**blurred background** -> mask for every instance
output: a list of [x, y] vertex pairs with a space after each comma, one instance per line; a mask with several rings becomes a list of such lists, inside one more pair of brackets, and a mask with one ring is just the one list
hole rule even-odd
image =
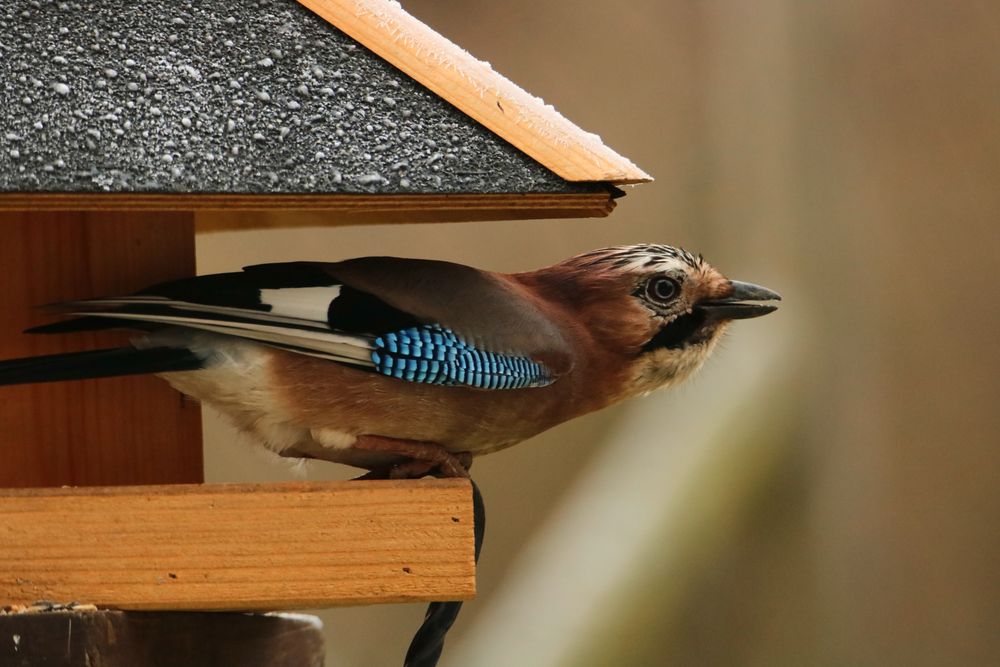
[[[406, 0], [407, 10], [549, 103], [656, 177], [656, 182], [631, 189], [610, 219], [212, 232], [212, 214], [200, 217], [199, 271], [227, 271], [255, 262], [387, 254], [449, 259], [507, 272], [534, 268], [595, 247], [636, 242], [672, 243], [699, 252], [730, 276], [767, 285], [786, 296], [775, 316], [734, 325], [725, 346], [690, 384], [568, 423], [518, 447], [478, 460], [473, 471], [486, 497], [489, 525], [479, 572], [479, 598], [466, 606], [448, 641], [442, 665], [453, 667], [734, 665], [1000, 665], [1000, 303], [996, 288], [1000, 250], [1000, 5], [995, 2], [720, 0], [552, 1]], [[324, 610], [331, 665], [398, 665], [424, 609], [416, 605]], [[301, 470], [252, 450], [211, 412], [205, 416], [208, 481], [346, 478], [357, 471], [320, 463]]]

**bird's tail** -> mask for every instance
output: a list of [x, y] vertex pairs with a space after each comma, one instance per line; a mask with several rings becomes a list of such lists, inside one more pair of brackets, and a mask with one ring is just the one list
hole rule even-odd
[[0, 385], [9, 385], [58, 381], [177, 371], [195, 370], [203, 367], [205, 358], [186, 348], [160, 347], [142, 349], [124, 347], [107, 349], [40, 356], [0, 361]]

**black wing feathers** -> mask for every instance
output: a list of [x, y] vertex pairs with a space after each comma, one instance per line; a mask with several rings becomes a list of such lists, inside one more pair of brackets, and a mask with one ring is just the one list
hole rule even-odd
[[272, 307], [260, 301], [260, 289], [273, 289], [328, 286], [338, 283], [331, 275], [322, 270], [320, 263], [302, 262], [253, 266], [243, 271], [194, 277], [163, 283], [143, 290], [136, 295], [157, 296], [193, 303], [270, 311]]
[[327, 315], [330, 328], [341, 332], [364, 335], [378, 335], [419, 325], [425, 322], [407, 312], [392, 306], [373, 294], [343, 281], [329, 270], [339, 265], [316, 262], [289, 262], [246, 266], [242, 275], [247, 276], [261, 289], [274, 289], [336, 285], [341, 285], [340, 295], [331, 301]]
[[344, 285], [338, 297], [331, 302], [328, 313], [328, 320], [331, 327], [349, 333], [378, 335], [417, 326], [423, 323], [412, 315], [389, 305], [369, 293]]
[[195, 370], [203, 367], [204, 360], [192, 351], [181, 348], [158, 347], [146, 349], [118, 348], [59, 354], [9, 360], [0, 362], [0, 385], [7, 385], [72, 380], [140, 374]]
[[[439, 372], [467, 372], [468, 380], [455, 375], [454, 382], [479, 387], [507, 388], [515, 385], [492, 383], [492, 363], [505, 367], [503, 380], [520, 365], [538, 365], [550, 381], [572, 368], [572, 355], [558, 327], [515, 279], [447, 262], [380, 257], [349, 260], [340, 263], [294, 262], [248, 266], [242, 272], [200, 276], [155, 285], [132, 296], [85, 300], [63, 305], [77, 319], [34, 328], [31, 332], [50, 333], [108, 328], [134, 328], [154, 333], [163, 328], [177, 328], [231, 336], [421, 382]], [[104, 357], [70, 357], [41, 362], [31, 378], [63, 379], [173, 370], [176, 363], [182, 371], [201, 363], [186, 356], [187, 349], [155, 353], [135, 349], [132, 355], [105, 351]], [[27, 367], [7, 366], [9, 382], [39, 381], [21, 378]], [[438, 347], [455, 359], [431, 358], [428, 354]], [[87, 364], [92, 360], [103, 365], [103, 371]], [[442, 340], [421, 338], [437, 334]], [[447, 361], [445, 369], [432, 370]]]
[[327, 316], [327, 323], [331, 330], [347, 333], [376, 335], [415, 326], [421, 323], [417, 318], [397, 308], [390, 306], [372, 294], [344, 284], [323, 267], [329, 266], [318, 262], [289, 262], [248, 266], [241, 272], [195, 277], [158, 285], [142, 291], [139, 295], [160, 296], [175, 300], [201, 304], [266, 311], [273, 311], [273, 305], [261, 302], [261, 291], [342, 285], [338, 297], [331, 300]]

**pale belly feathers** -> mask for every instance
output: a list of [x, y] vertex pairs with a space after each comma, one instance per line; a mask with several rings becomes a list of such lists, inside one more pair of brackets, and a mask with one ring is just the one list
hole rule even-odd
[[[397, 462], [400, 458], [351, 448], [359, 434], [435, 441], [451, 451], [470, 451], [477, 455], [507, 447], [535, 434], [519, 430], [517, 415], [486, 414], [463, 407], [464, 399], [480, 390], [412, 384], [320, 360], [284, 352], [228, 337], [206, 334], [187, 346], [209, 357], [209, 362], [200, 370], [160, 374], [171, 386], [225, 414], [235, 426], [281, 456], [314, 458], [369, 468]], [[312, 370], [308, 386], [293, 386], [279, 368], [287, 368], [289, 360]], [[509, 400], [511, 392], [498, 392], [498, 398]]]

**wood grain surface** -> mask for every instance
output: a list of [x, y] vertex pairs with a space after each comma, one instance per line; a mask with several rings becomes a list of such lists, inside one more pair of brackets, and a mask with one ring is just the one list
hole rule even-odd
[[467, 480], [431, 480], [295, 483], [0, 490], [0, 605], [28, 604], [40, 599], [62, 602], [73, 600], [103, 607], [138, 610], [255, 610], [307, 608], [335, 605], [470, 599], [475, 592], [471, 487]]
[[254, 195], [247, 194], [78, 193], [0, 193], [0, 211], [232, 211], [231, 216], [237, 221], [249, 211], [314, 211], [313, 225], [476, 221], [522, 219], [604, 217], [614, 209], [615, 201], [609, 192], [584, 193], [472, 194], [365, 195], [343, 194], [289, 195], [266, 194]]
[[[0, 387], [0, 487], [198, 482], [202, 480], [200, 406], [185, 399], [157, 377], [135, 377]], [[194, 274], [194, 222], [192, 213], [64, 212], [0, 212], [0, 268], [0, 359], [109, 347], [127, 343], [127, 334], [106, 332], [59, 335], [24, 335], [22, 329], [54, 320], [38, 306], [77, 298], [128, 293], [155, 283]]]

